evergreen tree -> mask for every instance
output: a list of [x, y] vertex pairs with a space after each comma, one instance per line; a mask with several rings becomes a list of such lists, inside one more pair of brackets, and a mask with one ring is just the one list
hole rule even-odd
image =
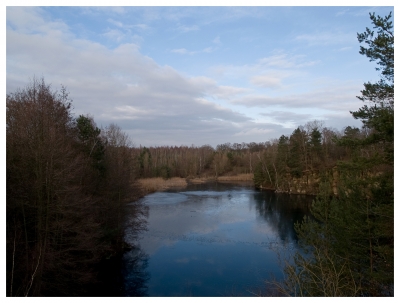
[[306, 134], [304, 130], [301, 130], [299, 127], [295, 129], [290, 137], [290, 155], [288, 159], [288, 165], [290, 169], [291, 174], [295, 177], [300, 177], [306, 168], [306, 164], [304, 160], [306, 156], [305, 150], [305, 146], [306, 142], [305, 143]]
[[316, 128], [313, 128], [311, 133], [310, 136], [309, 144], [310, 148], [310, 158], [311, 166], [314, 167], [312, 166], [318, 165], [321, 160], [322, 156], [322, 136], [321, 132]]
[[83, 150], [89, 158], [91, 158], [93, 168], [95, 168], [102, 177], [105, 172], [105, 165], [104, 161], [105, 153], [105, 143], [102, 139], [100, 135], [101, 131], [96, 125], [93, 119], [87, 116], [80, 115], [76, 120], [77, 129], [79, 130], [78, 137], [82, 144]]
[[393, 296], [394, 278], [394, 151], [394, 84], [393, 80], [394, 68], [394, 38], [391, 14], [383, 18], [370, 13], [370, 18], [377, 32], [368, 29], [363, 33], [358, 35], [359, 42], [366, 43], [367, 47], [361, 46], [360, 53], [377, 62], [379, 66], [376, 70], [381, 71], [381, 79], [376, 83], [365, 83], [360, 100], [369, 103], [352, 113], [355, 119], [361, 119], [366, 136], [361, 135], [359, 129], [345, 128], [345, 136], [337, 143], [353, 150], [352, 157], [349, 161], [337, 162], [340, 175], [337, 197], [328, 197], [329, 190], [323, 188], [319, 198], [315, 200], [312, 209], [315, 220], [307, 218], [297, 228], [301, 243], [309, 254], [305, 256], [298, 253], [295, 257], [295, 263], [286, 267], [287, 279], [281, 288], [287, 295], [318, 296]]
[[379, 143], [383, 146], [385, 153], [385, 160], [389, 163], [393, 163], [393, 156], [394, 148], [393, 144], [394, 138], [394, 42], [393, 23], [389, 20], [393, 17], [391, 13], [383, 18], [374, 14], [369, 14], [375, 29], [377, 29], [377, 33], [367, 28], [365, 32], [357, 35], [360, 43], [365, 42], [368, 47], [361, 46], [360, 50], [360, 54], [367, 56], [372, 61], [376, 61], [378, 65], [377, 70], [381, 72], [381, 79], [375, 83], [364, 83], [364, 90], [361, 91], [362, 95], [357, 97], [362, 101], [367, 103], [357, 111], [352, 112], [355, 119], [360, 119], [365, 127], [373, 130], [364, 143], [366, 144]]

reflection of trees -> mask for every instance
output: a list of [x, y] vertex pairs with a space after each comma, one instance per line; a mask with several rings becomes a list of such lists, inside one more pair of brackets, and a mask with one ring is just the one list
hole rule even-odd
[[[100, 281], [88, 290], [88, 296], [105, 297], [114, 297], [127, 295], [130, 296], [146, 296], [145, 283], [148, 279], [144, 270], [147, 266], [147, 262], [148, 256], [143, 253], [140, 249], [135, 247], [131, 250], [131, 245], [125, 242], [125, 248], [130, 251], [121, 252], [107, 259], [102, 260], [98, 265], [98, 280]], [[127, 205], [126, 210], [127, 212], [125, 226], [125, 241], [132, 244], [140, 232], [147, 228], [148, 207], [144, 205], [139, 201]], [[126, 283], [127, 279], [131, 279], [131, 282]], [[134, 274], [129, 273], [131, 270]], [[128, 285], [129, 289], [125, 286]]]
[[149, 256], [140, 249], [140, 247], [134, 247], [129, 251], [124, 254], [123, 261], [123, 268], [122, 272], [124, 279], [124, 294], [122, 295], [129, 296], [140, 297], [147, 296], [148, 287], [147, 283], [150, 277], [150, 273], [145, 270], [148, 266], [148, 262]]
[[294, 227], [294, 223], [301, 221], [305, 215], [309, 215], [309, 208], [314, 197], [299, 195], [276, 194], [272, 192], [264, 192], [258, 192], [254, 194], [254, 199], [256, 202], [256, 208], [258, 215], [266, 221], [278, 234], [280, 239], [284, 241], [289, 240], [293, 240], [297, 241], [297, 236]]
[[127, 213], [127, 218], [125, 224], [125, 234], [131, 241], [136, 238], [139, 233], [147, 229], [147, 219], [149, 215], [149, 207], [145, 205], [140, 200], [128, 205], [126, 209]]
[[[147, 282], [150, 277], [149, 273], [145, 271], [148, 265], [149, 256], [141, 250], [139, 246], [134, 245], [122, 256], [123, 295], [126, 296], [133, 296], [138, 297], [147, 296]], [[149, 207], [144, 205], [139, 201], [129, 205], [127, 209], [128, 214], [125, 229], [125, 239], [129, 244], [136, 243], [137, 238], [140, 233], [147, 229], [147, 219], [149, 215]]]

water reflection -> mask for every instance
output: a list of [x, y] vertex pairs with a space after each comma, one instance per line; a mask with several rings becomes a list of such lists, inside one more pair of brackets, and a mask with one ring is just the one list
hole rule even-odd
[[282, 241], [293, 241], [297, 242], [297, 236], [294, 227], [294, 223], [301, 222], [305, 215], [310, 215], [309, 209], [314, 198], [311, 196], [305, 196], [282, 194], [276, 194], [272, 192], [258, 192], [254, 194], [254, 199], [256, 203], [256, 209], [260, 218], [264, 220], [276, 233]]
[[264, 287], [264, 280], [273, 275], [278, 278], [282, 276], [282, 270], [279, 266], [276, 254], [271, 246], [286, 243], [295, 244], [297, 240], [293, 227], [294, 222], [301, 220], [308, 210], [311, 199], [297, 196], [279, 195], [272, 193], [257, 191], [250, 187], [216, 183], [189, 186], [186, 190], [157, 193], [145, 197], [140, 201], [145, 207], [139, 219], [135, 218], [127, 228], [125, 240], [134, 248], [124, 255], [124, 275], [126, 296], [251, 296]]
[[124, 294], [127, 296], [134, 296], [139, 297], [148, 296], [148, 288], [147, 283], [150, 278], [150, 274], [147, 270], [149, 256], [145, 253], [138, 246], [132, 248], [129, 252], [125, 253], [123, 257], [123, 261], [124, 267], [122, 272], [124, 279]]
[[139, 235], [148, 230], [147, 228], [149, 213], [149, 206], [145, 205], [141, 200], [128, 205], [126, 210], [128, 213], [128, 218], [124, 228], [126, 228], [125, 241], [132, 246], [130, 248], [122, 257], [122, 263], [123, 289], [122, 294], [125, 296], [130, 296], [141, 297], [148, 296], [148, 288], [147, 283], [150, 278], [150, 274], [147, 269], [148, 265], [149, 255], [144, 252], [140, 247], [138, 240]]

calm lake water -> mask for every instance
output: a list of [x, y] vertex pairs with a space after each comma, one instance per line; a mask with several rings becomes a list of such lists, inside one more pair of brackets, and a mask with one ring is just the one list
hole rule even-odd
[[265, 280], [272, 278], [282, 279], [282, 271], [277, 252], [283, 257], [287, 253], [293, 253], [297, 248], [297, 239], [294, 230], [294, 222], [299, 221], [307, 214], [313, 197], [305, 196], [292, 196], [256, 190], [250, 185], [240, 184], [211, 183], [188, 186], [185, 190], [173, 190], [151, 194], [141, 199], [146, 208], [144, 219], [146, 230], [137, 231], [127, 226], [125, 241], [134, 248], [123, 255], [123, 279], [125, 296], [214, 296], [251, 296], [266, 292]]

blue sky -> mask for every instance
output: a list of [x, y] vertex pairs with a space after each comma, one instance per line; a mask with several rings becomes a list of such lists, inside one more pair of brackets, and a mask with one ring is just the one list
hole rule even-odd
[[363, 103], [356, 98], [365, 82], [379, 80], [379, 74], [375, 70], [375, 64], [359, 54], [357, 35], [371, 25], [368, 13], [373, 12], [383, 16], [394, 10], [393, 6], [365, 7], [298, 7], [294, 6], [276, 7], [84, 7], [10, 7], [6, 8], [6, 89], [7, 94], [27, 85], [34, 76], [42, 77], [56, 89], [62, 84], [66, 86], [73, 100], [74, 114], [91, 114], [100, 128], [115, 122], [128, 134], [135, 145], [215, 145], [227, 142], [264, 142], [293, 132], [294, 128], [314, 120], [322, 120], [325, 126], [342, 130], [346, 125], [360, 126], [359, 122], [353, 119], [349, 111], [358, 109]]

